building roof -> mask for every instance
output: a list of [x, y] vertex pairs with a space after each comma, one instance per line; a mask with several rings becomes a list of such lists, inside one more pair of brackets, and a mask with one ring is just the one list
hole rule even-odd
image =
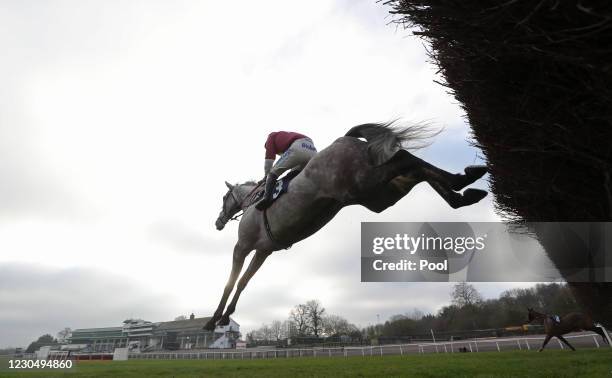
[[158, 323], [159, 324], [155, 331], [179, 331], [192, 330], [201, 331], [204, 326], [212, 317], [203, 317], [201, 318], [189, 319], [164, 322]]
[[91, 339], [104, 338], [115, 337], [119, 337], [123, 336], [122, 327], [108, 327], [104, 328], [95, 328], [79, 329], [73, 330], [70, 339], [72, 340]]
[[72, 330], [72, 333], [81, 333], [100, 332], [114, 332], [118, 331], [121, 332], [123, 328], [121, 327], [103, 327], [99, 328], [90, 328], [78, 329]]

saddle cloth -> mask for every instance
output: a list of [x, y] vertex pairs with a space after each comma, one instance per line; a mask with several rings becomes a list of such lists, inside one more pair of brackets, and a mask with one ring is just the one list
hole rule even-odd
[[[292, 170], [284, 176], [277, 180], [274, 190], [272, 198], [272, 203], [278, 199], [283, 193], [287, 192], [289, 184], [293, 178], [294, 178], [302, 171], [298, 170]], [[252, 198], [249, 202], [249, 206], [259, 201], [263, 197], [264, 193], [264, 188], [263, 186], [253, 194]]]

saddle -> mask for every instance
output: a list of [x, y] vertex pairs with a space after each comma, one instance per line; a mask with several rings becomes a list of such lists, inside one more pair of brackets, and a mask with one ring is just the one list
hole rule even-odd
[[[287, 192], [289, 184], [302, 170], [292, 170], [281, 178], [277, 180], [272, 197], [272, 203], [278, 199], [283, 193]], [[248, 202], [249, 207], [259, 201], [263, 197], [264, 193], [264, 186], [262, 185], [256, 190], [255, 190]]]

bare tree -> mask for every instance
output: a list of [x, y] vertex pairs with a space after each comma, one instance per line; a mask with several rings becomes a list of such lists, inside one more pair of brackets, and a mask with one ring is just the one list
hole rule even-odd
[[270, 326], [270, 331], [272, 338], [273, 339], [277, 341], [281, 339], [283, 335], [283, 329], [282, 322], [278, 320], [273, 320]]
[[323, 317], [323, 331], [327, 336], [340, 335], [349, 335], [354, 332], [360, 330], [353, 324], [349, 323], [349, 321], [342, 317], [337, 315], [327, 315]]
[[65, 328], [57, 333], [57, 340], [60, 344], [61, 343], [67, 342], [67, 339], [71, 337], [72, 332], [71, 328], [65, 327], [67, 328]]
[[454, 286], [453, 291], [451, 294], [452, 303], [458, 307], [462, 307], [468, 305], [476, 305], [482, 302], [483, 298], [474, 286], [465, 282], [460, 282]]
[[289, 315], [297, 336], [303, 336], [307, 334], [308, 330], [308, 309], [306, 305], [302, 304], [297, 304], [291, 311]]
[[187, 320], [187, 317], [184, 315], [180, 315], [176, 317], [175, 317], [174, 321], [178, 321]]
[[269, 325], [265, 324], [260, 328], [261, 335], [265, 341], [269, 341], [273, 340], [273, 334], [272, 330]]
[[308, 319], [308, 324], [314, 336], [318, 337], [322, 333], [323, 327], [323, 316], [325, 313], [325, 309], [318, 300], [309, 300], [306, 304]]
[[412, 312], [410, 314], [406, 314], [408, 318], [413, 320], [417, 320], [417, 321], [423, 318], [424, 314], [423, 311], [419, 310], [418, 308], [414, 308]]
[[281, 339], [286, 339], [295, 334], [294, 329], [295, 328], [292, 321], [290, 320], [286, 320], [282, 322]]

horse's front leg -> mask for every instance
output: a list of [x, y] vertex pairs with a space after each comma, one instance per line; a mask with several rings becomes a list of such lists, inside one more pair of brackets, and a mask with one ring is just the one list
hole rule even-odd
[[247, 285], [250, 280], [253, 276], [258, 270], [267, 258], [272, 252], [257, 250], [248, 267], [240, 279], [237, 285], [236, 291], [232, 299], [225, 312], [221, 318], [219, 322], [219, 326], [229, 325], [229, 316], [235, 312], [236, 305], [241, 293]]
[[576, 351], [576, 350], [563, 336], [559, 335], [558, 337], [557, 335], [557, 338], [567, 345], [571, 350], [572, 348], [572, 351]]
[[243, 266], [246, 256], [251, 252], [250, 248], [246, 248], [238, 242], [234, 248], [231, 272], [219, 304], [213, 316], [206, 324], [203, 328], [206, 330], [213, 331], [216, 326], [216, 322], [221, 318], [228, 299], [235, 285], [237, 279]]
[[550, 340], [552, 336], [550, 335], [546, 335], [546, 336], [540, 349], [539, 348], [539, 352], [542, 352], [545, 347]]

